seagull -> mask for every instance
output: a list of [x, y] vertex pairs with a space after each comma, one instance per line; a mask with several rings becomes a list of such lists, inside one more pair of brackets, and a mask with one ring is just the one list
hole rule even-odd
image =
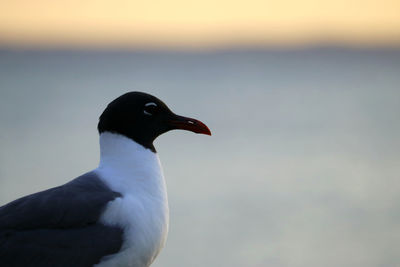
[[158, 98], [142, 92], [129, 92], [113, 100], [99, 117], [98, 130], [100, 137], [100, 162], [97, 168], [74, 179], [66, 184], [20, 198], [0, 207], [0, 266], [81, 267], [94, 266], [98, 267], [119, 266], [143, 267], [151, 265], [165, 244], [168, 232], [169, 212], [166, 186], [160, 161], [153, 143], [158, 136], [171, 130], [178, 129], [186, 130], [201, 134], [211, 135], [209, 128], [199, 120], [176, 115]]

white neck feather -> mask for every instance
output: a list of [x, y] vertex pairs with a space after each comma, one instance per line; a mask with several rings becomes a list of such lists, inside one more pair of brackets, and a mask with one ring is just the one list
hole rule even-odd
[[161, 194], [160, 190], [165, 191], [165, 183], [159, 158], [157, 154], [128, 138], [119, 134], [105, 132], [100, 135], [100, 163], [98, 168], [104, 181], [114, 190], [123, 193], [138, 193], [138, 191], [150, 191], [152, 195], [156, 193]]
[[111, 225], [120, 225], [124, 230], [124, 244], [119, 253], [101, 262], [98, 266], [149, 266], [164, 245], [168, 230], [168, 203], [165, 183], [160, 162], [157, 154], [128, 138], [122, 135], [105, 132], [100, 135], [100, 166], [95, 170], [103, 181], [113, 190], [122, 194], [122, 198], [118, 198], [108, 204], [107, 208], [102, 216], [102, 222]]

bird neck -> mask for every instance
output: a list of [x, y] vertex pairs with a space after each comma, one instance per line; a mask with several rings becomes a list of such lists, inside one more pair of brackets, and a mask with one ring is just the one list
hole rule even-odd
[[100, 163], [97, 170], [101, 175], [107, 184], [114, 190], [121, 192], [133, 193], [139, 190], [165, 190], [165, 183], [160, 162], [157, 154], [149, 149], [122, 135], [108, 132], [104, 132], [100, 134]]

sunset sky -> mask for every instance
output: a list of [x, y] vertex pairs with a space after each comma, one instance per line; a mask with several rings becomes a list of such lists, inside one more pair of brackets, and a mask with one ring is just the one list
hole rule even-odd
[[214, 1], [209, 0], [199, 1], [186, 0], [154, 1], [129, 1], [123, 0], [111, 1], [97, 0], [79, 1], [75, 0], [63, 1], [38, 0], [34, 1], [20, 0], [8, 1], [0, 0], [0, 45], [13, 46], [150, 46], [194, 47], [230, 45], [291, 45], [315, 43], [334, 43], [354, 45], [388, 45], [398, 44], [400, 40], [400, 0], [337, 0], [333, 1], [301, 0], [261, 1], [257, 0], [239, 1], [226, 0]]

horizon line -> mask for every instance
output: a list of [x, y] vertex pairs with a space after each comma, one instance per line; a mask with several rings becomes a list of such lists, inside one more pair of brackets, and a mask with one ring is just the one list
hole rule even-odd
[[0, 39], [0, 50], [26, 50], [39, 51], [43, 50], [68, 51], [189, 51], [197, 51], [252, 50], [302, 50], [323, 48], [332, 49], [383, 50], [400, 50], [400, 41], [388, 42], [359, 42], [333, 41], [319, 41], [297, 42], [281, 42], [259, 43], [222, 43], [210, 45], [198, 44], [200, 45], [176, 44], [167, 44], [155, 43], [151, 44], [129, 43], [116, 43], [112, 44], [104, 43], [35, 43], [3, 42]]

